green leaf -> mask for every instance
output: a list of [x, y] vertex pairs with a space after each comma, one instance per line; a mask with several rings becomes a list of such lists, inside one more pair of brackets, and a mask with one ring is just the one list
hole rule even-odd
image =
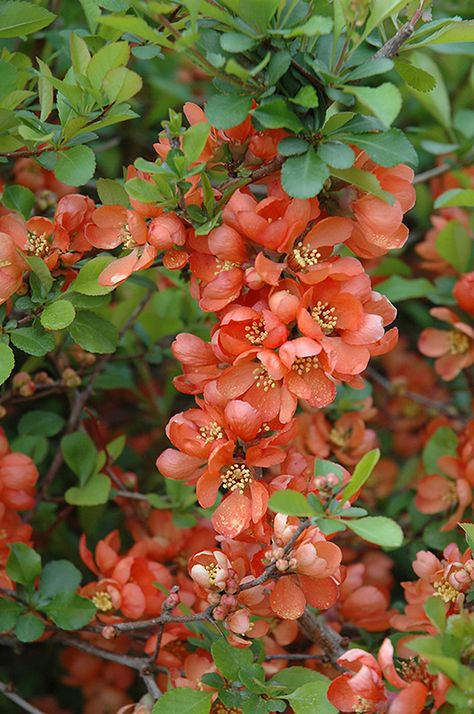
[[408, 90], [435, 118], [443, 127], [448, 128], [451, 126], [451, 112], [449, 95], [444, 82], [443, 76], [436, 62], [426, 54], [422, 52], [414, 52], [409, 56], [416, 66], [434, 78], [436, 85], [430, 92], [422, 91], [408, 85]]
[[337, 714], [338, 709], [331, 704], [327, 698], [327, 692], [330, 681], [314, 681], [303, 685], [287, 696], [284, 697], [289, 700], [291, 708], [295, 714], [324, 714]]
[[355, 520], [350, 520], [344, 521], [346, 526], [359, 536], [370, 543], [374, 543], [383, 547], [393, 548], [397, 548], [401, 546], [403, 541], [403, 533], [399, 525], [391, 519], [383, 516], [369, 516]]
[[7, 185], [5, 188], [1, 199], [4, 206], [12, 210], [17, 211], [27, 220], [29, 218], [35, 202], [35, 196], [29, 189], [23, 186], [15, 185]]
[[41, 557], [35, 550], [23, 543], [14, 543], [10, 545], [10, 551], [7, 562], [6, 569], [7, 574], [15, 583], [23, 585], [31, 585], [35, 579], [41, 572]]
[[279, 79], [286, 74], [291, 64], [291, 54], [286, 50], [281, 50], [273, 53], [267, 68], [267, 80], [269, 85], [273, 85], [277, 83]]
[[379, 25], [388, 17], [398, 12], [402, 8], [409, 4], [407, 0], [373, 0], [370, 6], [371, 7], [371, 11], [364, 29], [362, 39], [366, 37]]
[[74, 320], [76, 313], [75, 309], [71, 302], [65, 299], [60, 299], [46, 306], [40, 317], [41, 324], [47, 329], [52, 330], [61, 330], [67, 327]]
[[126, 65], [129, 59], [129, 47], [128, 42], [121, 41], [109, 43], [100, 48], [90, 61], [87, 68], [87, 76], [92, 85], [95, 89], [99, 89], [102, 85], [107, 74], [112, 70]]
[[17, 621], [15, 631], [16, 636], [20, 642], [26, 643], [36, 641], [43, 635], [45, 628], [45, 623], [37, 616], [30, 612], [19, 616]]
[[79, 75], [86, 75], [88, 66], [91, 60], [91, 55], [88, 47], [84, 39], [75, 33], [71, 33], [69, 38], [70, 52], [73, 70]]
[[89, 623], [96, 613], [96, 609], [93, 603], [88, 599], [80, 596], [72, 592], [60, 592], [51, 601], [48, 605], [42, 608], [44, 613], [60, 628], [66, 630], [76, 630], [80, 629]]
[[99, 284], [98, 280], [99, 276], [103, 271], [114, 259], [110, 256], [97, 256], [85, 264], [81, 269], [75, 280], [71, 284], [69, 290], [85, 295], [92, 296], [98, 296], [105, 295], [111, 292], [115, 288], [112, 286], [104, 286]]
[[465, 531], [467, 543], [470, 548], [474, 550], [474, 524], [470, 523], [459, 523], [460, 527]]
[[205, 108], [205, 113], [212, 126], [218, 129], [224, 129], [233, 127], [243, 122], [248, 116], [251, 106], [251, 97], [246, 97], [238, 95], [213, 95], [207, 102]]
[[285, 30], [283, 33], [285, 37], [295, 37], [304, 35], [310, 37], [315, 37], [321, 35], [325, 35], [330, 33], [333, 26], [332, 18], [315, 15], [303, 24], [289, 30]]
[[[456, 220], [452, 220], [442, 227], [436, 237], [435, 245], [437, 253], [456, 269], [457, 272], [462, 273], [467, 272], [470, 263], [472, 247], [472, 239], [460, 221]], [[472, 193], [474, 198], [474, 190]]]
[[272, 129], [281, 128], [285, 128], [295, 132], [305, 129], [297, 116], [288, 107], [284, 99], [280, 98], [276, 98], [262, 104], [256, 109], [252, 110], [252, 115], [263, 127]]
[[59, 560], [48, 563], [43, 569], [40, 577], [39, 590], [40, 597], [51, 598], [61, 593], [72, 592], [76, 590], [80, 584], [82, 579], [82, 574], [73, 564], [66, 560]]
[[377, 177], [373, 174], [367, 171], [352, 167], [349, 169], [341, 169], [331, 168], [331, 175], [346, 182], [346, 183], [351, 184], [364, 191], [384, 200], [389, 203], [393, 203], [393, 197], [382, 189]]
[[66, 502], [72, 505], [83, 506], [94, 506], [106, 503], [108, 501], [111, 487], [110, 479], [105, 474], [96, 474], [90, 478], [84, 486], [78, 487], [72, 487], [67, 490], [65, 494], [65, 498]]
[[4, 596], [0, 601], [0, 633], [4, 633], [14, 628], [20, 615], [24, 611], [24, 607], [20, 604], [12, 600], [6, 599]]
[[221, 46], [226, 52], [235, 53], [244, 52], [255, 46], [256, 42], [258, 41], [253, 38], [236, 32], [228, 32], [220, 35], [220, 42]]
[[64, 183], [74, 186], [80, 186], [84, 184], [92, 178], [94, 174], [96, 165], [95, 154], [89, 146], [83, 145], [76, 145], [64, 151], [59, 151], [57, 161], [54, 172], [57, 178]]
[[232, 681], [237, 681], [240, 670], [252, 664], [253, 660], [252, 652], [247, 649], [232, 647], [223, 637], [213, 642], [211, 648], [212, 657], [219, 671], [223, 676]]
[[125, 102], [135, 95], [141, 90], [143, 82], [141, 77], [135, 72], [125, 67], [116, 67], [108, 72], [103, 81], [102, 85], [110, 104], [115, 103]]
[[433, 290], [433, 285], [425, 278], [418, 278], [414, 279], [404, 277], [400, 275], [393, 275], [381, 283], [377, 284], [377, 290], [388, 298], [391, 302], [399, 302], [405, 300], [424, 297]]
[[211, 697], [212, 693], [183, 687], [168, 690], [162, 694], [153, 707], [152, 714], [175, 714], [182, 712], [188, 714], [209, 714], [212, 702]]
[[28, 256], [27, 260], [32, 272], [39, 282], [41, 287], [41, 297], [46, 297], [50, 291], [53, 284], [53, 279], [48, 268], [43, 260], [37, 256]]
[[210, 132], [210, 125], [206, 122], [200, 122], [187, 129], [183, 137], [183, 151], [186, 161], [186, 167], [197, 161], [205, 146]]
[[14, 346], [31, 355], [38, 356], [43, 356], [49, 352], [53, 351], [55, 346], [53, 334], [47, 333], [41, 326], [37, 325], [33, 327], [17, 328], [9, 335]]
[[314, 510], [310, 507], [305, 498], [300, 492], [290, 489], [277, 491], [272, 494], [269, 501], [268, 506], [272, 511], [294, 516], [310, 516], [315, 515]]
[[60, 432], [64, 425], [64, 419], [59, 415], [55, 413], [42, 410], [30, 410], [21, 417], [18, 423], [18, 432], [22, 435], [44, 436], [48, 437], [53, 436]]
[[327, 166], [318, 156], [311, 147], [305, 154], [288, 158], [283, 165], [281, 174], [281, 178], [283, 187], [288, 194], [296, 198], [310, 198], [318, 194], [322, 189], [326, 180], [329, 176], [329, 170]]
[[52, 23], [56, 16], [45, 8], [29, 2], [24, 2], [20, 0], [8, 0], [0, 3], [0, 38], [8, 38], [21, 37], [38, 31]]
[[387, 126], [390, 126], [399, 113], [402, 105], [402, 99], [398, 88], [392, 83], [387, 82], [375, 87], [344, 87], [344, 91], [355, 96], [357, 100]]
[[457, 19], [454, 21], [446, 25], [441, 31], [431, 38], [427, 44], [474, 42], [474, 20], [466, 20], [460, 21]]
[[68, 329], [71, 338], [84, 349], [91, 352], [101, 354], [111, 354], [115, 351], [118, 340], [118, 333], [116, 327], [110, 322], [89, 311], [82, 311], [77, 313], [77, 315], [75, 319]]
[[435, 88], [437, 83], [435, 78], [433, 75], [421, 68], [416, 66], [404, 59], [395, 59], [395, 67], [398, 73], [407, 84], [410, 87], [420, 92], [425, 93], [430, 92]]
[[365, 151], [374, 162], [384, 167], [391, 167], [401, 163], [408, 163], [416, 167], [418, 160], [417, 154], [413, 146], [400, 129], [392, 129], [386, 132], [361, 134], [362, 133], [348, 134], [342, 133], [335, 137], [357, 146]]
[[99, 178], [96, 183], [97, 193], [102, 204], [107, 205], [121, 205], [125, 207], [129, 207], [129, 202], [127, 193], [123, 185], [118, 182], [118, 181], [110, 179]]
[[349, 500], [367, 481], [380, 458], [380, 449], [373, 449], [364, 455], [355, 468], [351, 479], [342, 492], [342, 500]]
[[321, 682], [328, 682], [328, 678], [318, 672], [302, 666], [296, 666], [294, 667], [289, 667], [276, 673], [270, 680], [269, 684], [283, 687], [286, 693], [290, 693], [306, 684], [316, 681]]
[[435, 208], [441, 208], [454, 206], [467, 207], [474, 207], [474, 189], [461, 189], [452, 189], [445, 192], [436, 198], [434, 205]]
[[386, 58], [371, 58], [344, 76], [344, 81], [355, 81], [380, 74], [385, 73], [393, 68], [393, 60]]
[[280, 0], [261, 0], [257, 3], [253, 0], [239, 0], [236, 10], [241, 18], [252, 27], [256, 27], [258, 30], [262, 31], [266, 29], [270, 21], [276, 12], [280, 4]]
[[2, 342], [0, 344], [0, 385], [4, 383], [8, 378], [13, 370], [15, 362], [14, 354], [11, 348], [6, 343]]
[[444, 631], [446, 623], [446, 616], [445, 605], [440, 597], [434, 596], [429, 598], [424, 604], [424, 609], [428, 617], [435, 628], [441, 632]]
[[319, 157], [328, 165], [337, 169], [349, 169], [354, 163], [355, 159], [355, 155], [353, 151], [350, 147], [339, 141], [328, 141], [320, 144], [318, 151]]
[[293, 103], [306, 108], [315, 108], [319, 106], [319, 100], [318, 95], [314, 87], [310, 85], [305, 86], [300, 88], [295, 97], [288, 100]]
[[38, 94], [41, 110], [40, 117], [40, 121], [46, 121], [53, 110], [54, 102], [54, 91], [53, 86], [49, 80], [50, 80], [53, 75], [48, 65], [38, 58], [38, 66], [40, 69], [41, 74], [38, 78]]
[[160, 193], [156, 184], [137, 177], [135, 177], [125, 182], [125, 187], [127, 192], [131, 198], [146, 203], [157, 203], [161, 197]]
[[308, 149], [309, 145], [307, 141], [298, 137], [286, 137], [280, 141], [278, 145], [278, 151], [281, 156], [288, 156], [297, 155], [305, 153]]
[[153, 29], [143, 18], [137, 17], [130, 15], [104, 15], [99, 18], [100, 24], [120, 30], [124, 33], [135, 35], [155, 44], [170, 48], [174, 45], [161, 34]]
[[434, 474], [439, 473], [438, 459], [442, 456], [456, 456], [457, 451], [458, 439], [456, 434], [450, 427], [442, 426], [437, 429], [432, 435], [424, 447], [422, 455], [423, 465], [428, 474]]
[[63, 437], [61, 441], [61, 447], [64, 459], [69, 468], [78, 476], [81, 484], [84, 484], [94, 471], [97, 463], [98, 452], [91, 438], [85, 432], [77, 431]]

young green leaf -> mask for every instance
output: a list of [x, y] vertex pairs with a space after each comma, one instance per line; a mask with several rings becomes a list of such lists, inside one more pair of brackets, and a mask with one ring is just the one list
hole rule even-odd
[[75, 309], [71, 302], [65, 299], [61, 299], [46, 306], [40, 318], [41, 323], [46, 329], [53, 330], [61, 330], [67, 327], [74, 320], [76, 313]]
[[218, 129], [225, 129], [233, 127], [243, 122], [247, 117], [251, 107], [251, 98], [238, 95], [213, 95], [207, 102], [205, 108], [205, 113], [212, 126]]
[[437, 253], [449, 263], [459, 273], [463, 273], [468, 271], [471, 259], [472, 249], [472, 239], [463, 224], [457, 220], [452, 220], [445, 224], [437, 234], [435, 243]]
[[368, 542], [389, 548], [397, 548], [401, 546], [403, 541], [403, 533], [399, 525], [391, 519], [383, 516], [368, 516], [360, 519], [344, 521], [345, 525], [360, 537]]
[[268, 101], [252, 111], [252, 115], [263, 127], [272, 129], [285, 128], [295, 132], [303, 131], [304, 127], [295, 113], [290, 110], [284, 99], [280, 98], [276, 98]]
[[443, 456], [455, 456], [457, 452], [458, 439], [454, 430], [446, 426], [441, 426], [431, 436], [424, 446], [422, 456], [423, 466], [428, 474], [438, 473], [440, 469], [438, 462], [439, 458]]
[[363, 149], [370, 157], [375, 162], [384, 167], [392, 167], [401, 162], [410, 164], [416, 166], [418, 162], [417, 154], [413, 146], [400, 129], [391, 129], [386, 132], [362, 134], [362, 133], [347, 134], [342, 132], [334, 137]]
[[113, 261], [112, 256], [98, 256], [88, 261], [81, 269], [75, 280], [70, 285], [69, 290], [78, 293], [89, 296], [98, 296], [105, 295], [111, 292], [115, 288], [112, 286], [104, 286], [99, 284], [98, 279], [103, 270]]
[[25, 643], [33, 642], [39, 639], [43, 635], [45, 628], [45, 623], [36, 615], [31, 612], [21, 614], [17, 620], [15, 630], [15, 634], [19, 641]]
[[78, 487], [72, 487], [67, 490], [65, 494], [65, 500], [72, 505], [81, 506], [94, 506], [106, 503], [108, 501], [111, 487], [110, 479], [105, 474], [97, 474], [88, 479], [84, 486]]
[[26, 220], [29, 218], [35, 202], [35, 197], [31, 190], [23, 186], [17, 185], [7, 185], [4, 189], [2, 197], [2, 202], [4, 206], [14, 211], [18, 211]]
[[319, 157], [328, 165], [337, 169], [347, 169], [353, 166], [355, 160], [355, 156], [354, 152], [351, 148], [340, 141], [328, 141], [320, 144], [318, 151]]
[[306, 683], [285, 697], [290, 703], [291, 708], [295, 714], [313, 714], [316, 712], [319, 714], [337, 714], [338, 709], [331, 704], [327, 698], [327, 692], [329, 684], [329, 680], [325, 681], [314, 681]]
[[229, 680], [234, 681], [238, 680], [239, 671], [253, 663], [253, 654], [247, 649], [242, 649], [234, 647], [228, 643], [225, 639], [219, 638], [212, 643], [211, 650], [213, 659], [219, 671]]
[[64, 419], [59, 415], [55, 413], [42, 410], [31, 410], [22, 415], [18, 423], [18, 431], [20, 435], [37, 435], [49, 437], [55, 435], [60, 432], [64, 425]]
[[85, 433], [81, 431], [77, 431], [63, 437], [61, 441], [61, 447], [64, 459], [68, 467], [79, 477], [81, 484], [84, 484], [91, 475], [96, 467], [98, 455], [97, 450], [91, 438]]
[[205, 146], [210, 132], [210, 125], [206, 122], [200, 122], [187, 129], [183, 137], [183, 151], [186, 161], [186, 167], [197, 161]]
[[89, 623], [96, 613], [96, 609], [93, 603], [88, 599], [80, 596], [72, 592], [59, 592], [51, 601], [48, 605], [42, 608], [43, 612], [60, 628], [66, 630], [76, 630], [80, 629]]
[[8, 0], [0, 3], [0, 38], [12, 38], [21, 37], [38, 31], [52, 23], [56, 16], [45, 8], [32, 3], [21, 0]]
[[153, 707], [152, 714], [175, 714], [182, 712], [188, 714], [209, 714], [212, 701], [210, 692], [201, 691], [183, 687], [171, 689], [162, 694]]
[[327, 166], [319, 157], [311, 147], [306, 153], [298, 156], [292, 156], [286, 160], [282, 167], [281, 178], [283, 187], [288, 194], [296, 198], [310, 198], [318, 194], [329, 176], [329, 170]]
[[277, 491], [272, 494], [269, 501], [268, 506], [272, 511], [294, 516], [310, 516], [315, 515], [314, 511], [309, 505], [303, 495], [297, 491], [290, 489], [279, 491]]
[[6, 599], [4, 596], [0, 601], [0, 633], [4, 633], [14, 628], [15, 627], [19, 617], [24, 610], [24, 606], [12, 600]]
[[382, 189], [377, 177], [373, 174], [367, 171], [353, 167], [346, 169], [338, 169], [331, 167], [331, 175], [349, 184], [352, 184], [364, 191], [384, 200], [389, 203], [393, 203], [393, 197]]
[[454, 206], [467, 207], [474, 208], [474, 189], [450, 189], [436, 198], [434, 205], [435, 208], [442, 208]]
[[433, 290], [433, 285], [425, 278], [409, 278], [399, 275], [391, 275], [388, 279], [377, 285], [377, 290], [388, 298], [390, 301], [395, 302], [422, 297], [426, 297], [427, 294]]
[[401, 109], [402, 101], [400, 93], [397, 87], [391, 83], [387, 82], [375, 87], [359, 87], [345, 86], [344, 91], [353, 95], [357, 98], [359, 102], [377, 117], [385, 126], [390, 126], [398, 115]]
[[444, 631], [446, 623], [446, 614], [445, 605], [443, 601], [440, 597], [434, 596], [427, 599], [424, 605], [424, 609], [431, 622], [440, 632]]
[[57, 560], [46, 564], [41, 573], [39, 585], [39, 593], [41, 597], [47, 598], [51, 598], [61, 593], [71, 592], [75, 591], [80, 584], [82, 579], [82, 574], [73, 564], [66, 560]]
[[96, 186], [98, 195], [102, 204], [109, 205], [121, 205], [128, 208], [129, 206], [129, 201], [127, 193], [123, 185], [118, 182], [118, 181], [110, 179], [98, 178]]
[[10, 545], [10, 553], [7, 561], [6, 570], [8, 576], [16, 583], [27, 586], [32, 584], [37, 576], [41, 573], [41, 557], [35, 550], [23, 543], [14, 543]]
[[83, 145], [77, 145], [58, 153], [58, 157], [54, 172], [57, 178], [64, 183], [75, 186], [80, 186], [84, 184], [92, 178], [94, 174], [96, 165], [95, 154], [89, 146]]
[[380, 458], [380, 449], [374, 449], [364, 455], [355, 468], [351, 479], [342, 492], [341, 496], [343, 500], [349, 500], [367, 481]]
[[69, 333], [72, 339], [84, 349], [91, 352], [101, 354], [110, 354], [114, 352], [116, 348], [118, 340], [118, 333], [116, 327], [110, 322], [89, 311], [79, 311], [75, 319], [68, 328]]

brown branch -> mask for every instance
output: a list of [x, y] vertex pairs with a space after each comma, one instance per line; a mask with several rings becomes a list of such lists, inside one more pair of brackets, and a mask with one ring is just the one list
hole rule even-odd
[[373, 59], [384, 58], [382, 57], [393, 58], [404, 43], [410, 38], [414, 31], [416, 24], [422, 15], [424, 2], [422, 2], [420, 6], [411, 19], [401, 26], [395, 35], [391, 38], [373, 55]]
[[34, 706], [24, 699], [14, 691], [11, 684], [5, 684], [4, 682], [0, 682], [0, 693], [13, 702], [24, 711], [28, 712], [31, 714], [45, 714], [43, 711]]
[[413, 184], [416, 184], [428, 181], [432, 178], [436, 177], [445, 173], [453, 168], [451, 165], [444, 163], [439, 166], [435, 167], [424, 172], [418, 174], [414, 176]]
[[84, 641], [65, 636], [61, 636], [56, 639], [62, 643], [80, 650], [92, 655], [117, 663], [121, 664], [135, 670], [143, 680], [148, 691], [154, 699], [158, 699], [161, 694], [153, 675], [154, 669], [148, 658], [138, 657], [112, 652], [96, 646]]
[[227, 180], [222, 185], [217, 186], [217, 190], [221, 193], [235, 185], [240, 185], [244, 186], [259, 180], [279, 170], [285, 161], [285, 157], [277, 156], [270, 162], [259, 167], [253, 171], [251, 173], [248, 177], [237, 177]]
[[322, 648], [331, 662], [335, 664], [337, 660], [345, 651], [342, 645], [343, 639], [340, 635], [326, 624], [321, 616], [315, 616], [307, 607], [305, 612], [298, 620], [301, 630], [307, 638]]

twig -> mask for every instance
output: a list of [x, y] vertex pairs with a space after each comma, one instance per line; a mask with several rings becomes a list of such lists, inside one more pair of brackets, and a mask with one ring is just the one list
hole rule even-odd
[[125, 632], [142, 629], [147, 629], [161, 625], [165, 623], [190, 623], [207, 620], [215, 606], [210, 606], [205, 611], [191, 615], [182, 616], [162, 615], [151, 619], [132, 622], [127, 622], [115, 624], [113, 627], [118, 632]]
[[317, 660], [321, 660], [323, 661], [327, 659], [325, 655], [297, 653], [289, 653], [287, 654], [279, 654], [269, 655], [265, 656], [265, 661], [280, 660], [296, 661]]
[[401, 26], [395, 35], [391, 38], [373, 55], [373, 59], [384, 58], [382, 57], [390, 58], [394, 57], [406, 40], [408, 40], [413, 33], [415, 29], [416, 24], [423, 14], [423, 8], [424, 2], [422, 2], [420, 6], [411, 19]]
[[448, 164], [444, 163], [439, 166], [435, 167], [424, 172], [418, 174], [414, 176], [413, 184], [418, 184], [430, 180], [430, 179], [443, 174], [452, 169], [453, 167]]
[[261, 179], [275, 172], [280, 169], [285, 160], [285, 157], [278, 156], [268, 163], [255, 169], [248, 177], [238, 177], [230, 179], [217, 187], [217, 190], [221, 193], [235, 185], [239, 184], [243, 186]]
[[307, 607], [305, 612], [298, 620], [301, 629], [307, 638], [321, 647], [324, 651], [331, 662], [335, 664], [337, 660], [345, 651], [342, 645], [343, 638], [325, 623], [321, 616], [315, 616]]
[[372, 367], [368, 367], [366, 370], [367, 375], [379, 384], [390, 394], [394, 396], [401, 396], [435, 410], [440, 411], [452, 417], [457, 415], [457, 410], [440, 400], [434, 400], [412, 391], [404, 389], [400, 390], [386, 378], [378, 372]]
[[0, 692], [7, 698], [18, 706], [23, 710], [32, 714], [44, 714], [46, 713], [32, 705], [22, 697], [12, 690], [12, 686], [4, 683], [5, 682], [0, 682]]

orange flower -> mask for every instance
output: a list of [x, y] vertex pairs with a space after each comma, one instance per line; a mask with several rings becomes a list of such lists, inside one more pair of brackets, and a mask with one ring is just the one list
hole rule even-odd
[[438, 319], [453, 325], [451, 330], [441, 330], [433, 328], [426, 328], [421, 334], [418, 345], [421, 353], [429, 357], [436, 358], [435, 365], [435, 370], [444, 380], [449, 381], [453, 379], [464, 369], [474, 364], [474, 329], [460, 320], [456, 313], [447, 308], [432, 308], [429, 313]]
[[0, 232], [0, 304], [6, 302], [18, 289], [21, 285], [24, 272], [28, 270], [28, 264], [18, 249], [12, 237], [6, 233]]

